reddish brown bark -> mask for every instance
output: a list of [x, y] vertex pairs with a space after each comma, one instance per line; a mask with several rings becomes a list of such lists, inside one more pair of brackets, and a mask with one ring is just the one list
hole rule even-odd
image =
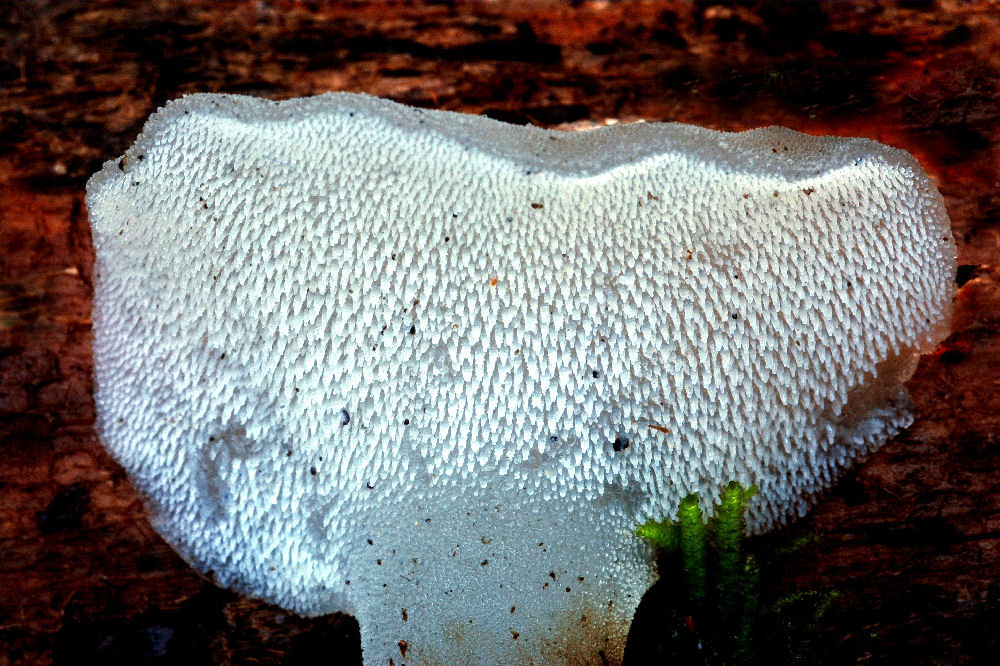
[[411, 103], [546, 125], [610, 118], [684, 121], [729, 130], [777, 123], [808, 132], [868, 136], [912, 151], [937, 181], [951, 213], [961, 263], [954, 334], [938, 353], [924, 359], [910, 386], [922, 414], [914, 426], [848, 475], [791, 533], [816, 531], [820, 541], [793, 557], [772, 586], [774, 595], [799, 586], [841, 590], [823, 633], [829, 663], [969, 663], [1000, 648], [992, 632], [1000, 623], [1000, 79], [1000, 6], [992, 3], [822, 4], [719, 6], [704, 4], [379, 4], [375, 5], [201, 4], [5, 4], [0, 7], [0, 663], [167, 661], [275, 664], [323, 653], [358, 661], [357, 625], [343, 616], [304, 620], [222, 591], [197, 576], [152, 532], [128, 480], [94, 437], [89, 324], [92, 252], [83, 196], [84, 181], [103, 161], [123, 153], [155, 107], [187, 91], [227, 91], [282, 98], [334, 90], [362, 91]]

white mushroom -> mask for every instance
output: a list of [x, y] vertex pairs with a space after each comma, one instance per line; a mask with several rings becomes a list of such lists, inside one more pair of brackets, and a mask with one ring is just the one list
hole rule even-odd
[[227, 586], [307, 615], [344, 611], [359, 617], [365, 663], [596, 663], [620, 660], [633, 609], [656, 575], [650, 549], [631, 532], [647, 519], [668, 516], [687, 492], [710, 499], [730, 480], [761, 486], [750, 512], [750, 529], [760, 532], [800, 515], [840, 471], [912, 421], [903, 387], [918, 358], [948, 332], [956, 254], [941, 196], [909, 154], [867, 140], [808, 136], [778, 127], [731, 134], [677, 124], [630, 124], [574, 133], [513, 126], [478, 117], [409, 108], [367, 96], [332, 94], [278, 103], [242, 97], [195, 94], [159, 109], [123, 158], [109, 162], [87, 185], [95, 248], [94, 356], [99, 435], [144, 495], [153, 525], [192, 565]]

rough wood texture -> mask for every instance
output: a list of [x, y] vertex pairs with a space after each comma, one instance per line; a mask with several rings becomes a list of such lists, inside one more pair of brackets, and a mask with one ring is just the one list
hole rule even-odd
[[971, 663], [1000, 651], [1000, 398], [1000, 8], [994, 3], [824, 4], [718, 6], [706, 4], [387, 4], [369, 5], [231, 4], [204, 3], [111, 5], [7, 3], [0, 9], [0, 663], [294, 663], [318, 655], [358, 662], [357, 625], [340, 615], [306, 621], [218, 590], [187, 568], [147, 525], [134, 490], [94, 437], [89, 322], [92, 256], [82, 185], [104, 160], [123, 152], [156, 106], [186, 91], [240, 92], [281, 98], [336, 90], [363, 91], [409, 103], [547, 125], [610, 118], [684, 121], [727, 130], [778, 123], [805, 131], [868, 136], [907, 149], [919, 158], [945, 195], [959, 247], [958, 295], [953, 337], [922, 363], [910, 387], [923, 413], [914, 426], [846, 477], [808, 517], [785, 534], [818, 532], [820, 541], [794, 556], [771, 586], [772, 595], [800, 586], [841, 591], [822, 636], [828, 663]]

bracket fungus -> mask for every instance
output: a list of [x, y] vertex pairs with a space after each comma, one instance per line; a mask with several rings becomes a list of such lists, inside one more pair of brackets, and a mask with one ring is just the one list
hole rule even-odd
[[632, 534], [637, 524], [667, 515], [691, 491], [712, 499], [729, 480], [760, 487], [747, 518], [756, 533], [798, 517], [841, 470], [911, 423], [904, 381], [949, 329], [955, 250], [942, 198], [910, 154], [863, 139], [809, 136], [778, 127], [729, 134], [680, 124], [634, 123], [575, 133], [512, 126], [481, 117], [411, 108], [363, 95], [329, 94], [280, 102], [226, 95], [191, 95], [155, 112], [132, 147], [89, 180], [87, 198], [97, 256], [93, 321], [98, 433], [144, 497], [153, 525], [198, 571], [212, 572], [218, 583], [308, 616], [341, 610], [358, 616], [365, 663], [595, 663], [620, 661], [633, 610], [656, 575], [649, 546]]

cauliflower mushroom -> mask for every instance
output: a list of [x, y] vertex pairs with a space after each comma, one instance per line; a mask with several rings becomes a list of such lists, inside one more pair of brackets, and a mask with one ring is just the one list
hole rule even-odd
[[633, 609], [656, 575], [650, 548], [631, 532], [647, 519], [667, 516], [690, 491], [710, 499], [731, 479], [761, 488], [749, 511], [749, 529], [760, 532], [799, 516], [841, 470], [911, 422], [904, 384], [916, 362], [948, 332], [956, 253], [941, 196], [910, 154], [868, 140], [808, 136], [778, 127], [729, 134], [680, 124], [634, 123], [575, 133], [512, 126], [481, 117], [410, 108], [364, 95], [329, 94], [280, 102], [225, 95], [191, 95], [157, 110], [125, 156], [109, 162], [89, 181], [87, 198], [97, 255], [93, 320], [98, 433], [144, 497], [153, 525], [191, 565], [229, 587], [306, 615], [343, 611], [358, 616], [365, 663], [595, 663], [620, 661]]

